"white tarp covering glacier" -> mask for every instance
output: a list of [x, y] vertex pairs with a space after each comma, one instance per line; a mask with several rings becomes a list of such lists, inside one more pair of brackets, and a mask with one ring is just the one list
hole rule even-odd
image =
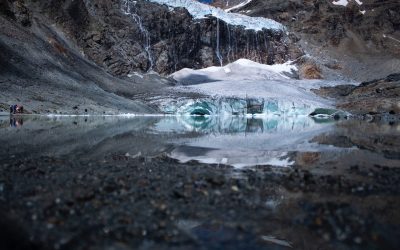
[[197, 19], [207, 18], [207, 16], [212, 16], [224, 21], [225, 22], [232, 25], [243, 26], [248, 29], [259, 31], [263, 29], [282, 30], [286, 28], [281, 24], [273, 20], [265, 18], [259, 17], [251, 17], [244, 15], [233, 13], [226, 12], [225, 10], [208, 5], [192, 0], [149, 0], [149, 1], [161, 4], [164, 4], [173, 8], [180, 7], [186, 8], [191, 15]]

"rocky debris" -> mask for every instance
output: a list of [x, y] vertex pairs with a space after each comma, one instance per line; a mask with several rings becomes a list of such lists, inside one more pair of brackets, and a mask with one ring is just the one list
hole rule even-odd
[[338, 100], [336, 104], [337, 108], [345, 110], [356, 115], [385, 115], [400, 116], [400, 74], [392, 74], [385, 78], [362, 83], [358, 86], [350, 85], [345, 85], [333, 87], [324, 87], [318, 90], [313, 91], [321, 96], [334, 98]]
[[[14, 213], [13, 223], [26, 231], [26, 235], [14, 235], [22, 241], [41, 248], [64, 248], [83, 249], [110, 246], [117, 246], [129, 249], [148, 244], [158, 249], [181, 247], [185, 249], [221, 248], [229, 245], [231, 249], [270, 249], [273, 245], [260, 244], [260, 236], [265, 235], [276, 235], [291, 242], [294, 248], [302, 246], [310, 250], [316, 243], [325, 249], [331, 249], [339, 242], [345, 247], [383, 246], [391, 248], [397, 245], [398, 217], [391, 216], [398, 206], [398, 181], [399, 171], [393, 169], [381, 171], [381, 167], [375, 169], [374, 175], [362, 181], [356, 179], [363, 171], [361, 167], [350, 169], [347, 176], [338, 176], [315, 174], [309, 171], [294, 169], [277, 169], [266, 166], [236, 171], [227, 166], [192, 163], [182, 164], [163, 156], [147, 160], [143, 157], [115, 160], [107, 155], [103, 161], [78, 162], [50, 157], [41, 157], [37, 159], [3, 159], [1, 166], [0, 184], [2, 188], [0, 195], [7, 205], [0, 208], [4, 215]], [[206, 235], [213, 235], [213, 241], [207, 240]], [[368, 184], [378, 188], [368, 189]], [[381, 194], [377, 201], [374, 194]]]
[[320, 69], [317, 64], [313, 63], [303, 63], [305, 64], [300, 64], [299, 71], [299, 75], [300, 79], [323, 79], [323, 76]]
[[356, 120], [350, 120], [352, 121], [340, 122], [336, 124], [337, 129], [335, 134], [324, 134], [316, 137], [311, 141], [324, 145], [333, 145], [342, 148], [361, 148], [381, 155], [388, 159], [400, 159], [400, 137], [396, 130], [399, 128], [399, 122], [368, 122]]

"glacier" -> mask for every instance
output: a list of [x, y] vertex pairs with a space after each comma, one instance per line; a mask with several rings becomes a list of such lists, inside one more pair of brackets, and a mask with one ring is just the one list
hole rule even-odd
[[314, 80], [301, 80], [295, 79], [298, 68], [289, 62], [282, 64], [264, 65], [245, 59], [241, 59], [220, 68], [215, 66], [199, 70], [183, 69], [171, 75], [180, 85], [170, 88], [170, 92], [176, 93], [174, 97], [161, 98], [155, 103], [161, 111], [167, 114], [177, 115], [212, 116], [216, 115], [221, 116], [307, 116], [313, 114], [321, 116], [326, 115], [315, 112], [319, 110], [324, 111], [328, 110], [329, 116], [336, 114], [334, 102], [317, 95], [310, 90], [325, 86], [333, 86], [345, 83], [338, 81]]
[[285, 26], [280, 23], [270, 19], [259, 17], [250, 17], [245, 15], [227, 12], [225, 10], [208, 5], [192, 0], [150, 0], [148, 1], [166, 5], [173, 8], [182, 7], [188, 10], [189, 13], [196, 19], [201, 19], [209, 17], [207, 16], [212, 16], [225, 22], [231, 25], [242, 26], [246, 29], [258, 31], [265, 29], [277, 30], [281, 31], [286, 30]]

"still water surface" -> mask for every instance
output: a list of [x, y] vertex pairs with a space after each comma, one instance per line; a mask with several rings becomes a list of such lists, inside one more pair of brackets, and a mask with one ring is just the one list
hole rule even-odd
[[399, 166], [400, 159], [399, 148], [400, 125], [394, 124], [382, 124], [359, 121], [343, 121], [317, 120], [307, 117], [273, 117], [260, 119], [256, 118], [236, 117], [193, 117], [187, 116], [167, 117], [34, 117], [0, 118], [0, 143], [2, 148], [0, 158], [51, 156], [99, 160], [107, 156], [142, 157], [150, 158], [165, 154], [182, 162], [195, 161], [213, 164], [225, 164], [240, 168], [261, 165], [272, 165], [282, 167], [289, 167], [295, 165], [307, 166], [340, 165], [340, 166], [384, 164], [388, 166]]

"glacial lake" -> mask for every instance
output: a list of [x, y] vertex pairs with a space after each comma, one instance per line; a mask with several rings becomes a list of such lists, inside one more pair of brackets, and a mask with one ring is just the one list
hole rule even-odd
[[204, 163], [228, 165], [239, 168], [269, 165], [280, 167], [303, 166], [309, 167], [318, 166], [340, 167], [385, 165], [386, 166], [400, 166], [400, 125], [392, 123], [371, 123], [364, 121], [352, 121], [344, 120], [338, 121], [323, 119], [316, 120], [309, 117], [272, 117], [254, 118], [232, 116], [228, 117], [212, 116], [130, 117], [107, 116], [65, 117], [25, 116], [11, 118], [4, 116], [0, 118], [0, 159], [33, 158], [44, 156], [68, 157], [69, 159], [101, 161], [106, 158], [120, 159], [141, 157], [148, 160], [163, 155], [185, 162], [196, 161]]

